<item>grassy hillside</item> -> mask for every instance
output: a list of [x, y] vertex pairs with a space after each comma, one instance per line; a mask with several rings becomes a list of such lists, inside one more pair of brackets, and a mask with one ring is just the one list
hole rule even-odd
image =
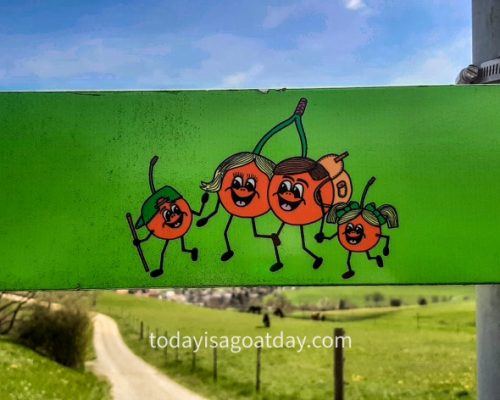
[[[434, 303], [425, 307], [404, 308], [372, 318], [370, 309], [364, 317], [332, 323], [290, 318], [282, 319], [272, 318], [271, 334], [297, 335], [301, 336], [332, 335], [333, 328], [341, 325], [352, 338], [352, 349], [346, 349], [346, 397], [352, 399], [414, 399], [475, 399], [475, 349], [474, 304], [469, 302]], [[162, 333], [167, 329], [171, 334], [178, 330], [184, 335], [202, 335], [205, 331], [210, 335], [265, 335], [267, 330], [261, 327], [261, 316], [231, 311], [213, 310], [143, 298], [105, 293], [99, 296], [98, 309], [116, 318], [126, 341], [136, 353], [174, 378], [213, 399], [323, 399], [332, 397], [332, 349], [306, 349], [300, 355], [294, 350], [264, 349], [262, 355], [262, 391], [260, 396], [254, 395], [256, 350], [245, 350], [237, 354], [219, 349], [219, 382], [215, 385], [212, 380], [212, 350], [203, 348], [198, 355], [196, 370], [192, 372], [191, 353], [181, 349], [178, 362], [172, 349], [165, 355], [164, 351], [151, 349], [145, 341], [138, 341], [138, 321], [143, 320], [149, 331]], [[364, 311], [354, 310], [346, 313], [359, 313]]]
[[76, 400], [100, 400], [109, 399], [109, 389], [107, 383], [100, 380], [90, 373], [83, 373], [62, 366], [36, 353], [29, 349], [11, 342], [0, 337], [0, 375], [1, 379], [0, 390], [0, 398], [4, 400], [30, 400], [47, 399], [54, 400], [58, 399], [65, 400], [69, 399]]

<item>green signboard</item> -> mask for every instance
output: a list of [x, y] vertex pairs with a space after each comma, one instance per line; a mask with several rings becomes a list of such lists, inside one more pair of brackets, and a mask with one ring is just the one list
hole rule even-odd
[[208, 91], [0, 93], [0, 290], [45, 289], [292, 285], [500, 283], [500, 215], [497, 201], [500, 197], [500, 87], [475, 86], [471, 87], [404, 87], [400, 88]]

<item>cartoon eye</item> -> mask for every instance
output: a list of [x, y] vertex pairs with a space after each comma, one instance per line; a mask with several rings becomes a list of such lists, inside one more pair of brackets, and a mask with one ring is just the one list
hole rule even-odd
[[162, 214], [164, 219], [167, 221], [169, 221], [171, 217], [171, 211], [166, 209], [167, 210], [164, 210]]
[[180, 214], [180, 208], [175, 204], [173, 204], [171, 208], [171, 212], [175, 214]]
[[293, 189], [293, 193], [295, 198], [302, 198], [303, 196], [304, 189], [302, 184], [298, 183], [294, 185]]
[[350, 233], [351, 232], [355, 229], [354, 228], [353, 224], [349, 223], [346, 228], [346, 232]]
[[243, 185], [243, 181], [242, 177], [238, 176], [236, 176], [233, 181], [232, 186], [232, 188], [236, 189], [240, 189]]
[[282, 182], [279, 189], [279, 193], [281, 193], [281, 194], [286, 192], [290, 192], [291, 190], [292, 185], [290, 181], [285, 180], [285, 181]]
[[361, 224], [358, 224], [355, 229], [356, 233], [360, 234], [363, 233], [364, 228], [363, 227]]
[[249, 178], [246, 183], [245, 186], [245, 188], [249, 191], [255, 191], [256, 185], [255, 179], [253, 178]]

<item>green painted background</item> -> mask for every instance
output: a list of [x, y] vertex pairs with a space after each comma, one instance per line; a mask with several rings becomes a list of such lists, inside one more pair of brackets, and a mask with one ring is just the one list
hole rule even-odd
[[[318, 90], [254, 91], [118, 92], [67, 93], [0, 93], [0, 289], [57, 288], [97, 288], [179, 286], [465, 283], [500, 282], [500, 214], [500, 87], [475, 86], [471, 87], [425, 87]], [[224, 251], [223, 230], [228, 217], [223, 211], [204, 228], [191, 228], [186, 244], [200, 248], [200, 260], [193, 264], [187, 254], [180, 253], [178, 241], [171, 243], [167, 253], [165, 275], [155, 280], [145, 273], [136, 252], [124, 217], [127, 210], [137, 217], [143, 200], [149, 195], [147, 176], [149, 159], [156, 154], [160, 157], [155, 173], [156, 185], [173, 184], [196, 209], [201, 198], [200, 181], [210, 179], [217, 164], [233, 153], [252, 149], [263, 133], [292, 113], [300, 96], [310, 100], [303, 120], [309, 140], [309, 156], [316, 159], [327, 153], [351, 152], [345, 164], [354, 182], [354, 199], [359, 200], [361, 189], [372, 174], [378, 178], [369, 195], [370, 202], [395, 204], [399, 212], [401, 227], [391, 231], [391, 253], [382, 270], [362, 255], [353, 255], [352, 262], [357, 275], [348, 281], [342, 280], [347, 255], [335, 240], [318, 245], [313, 238], [319, 225], [306, 228], [308, 244], [326, 260], [320, 270], [311, 269], [311, 258], [300, 249], [298, 228], [286, 227], [282, 235], [281, 253], [285, 268], [275, 274], [268, 271], [274, 260], [272, 245], [267, 239], [252, 239], [250, 220], [235, 220], [230, 234], [235, 255], [227, 264], [218, 259]], [[294, 127], [289, 127], [266, 147], [263, 154], [276, 161], [299, 154], [300, 147]], [[144, 247], [152, 268], [157, 267], [162, 243], [151, 240]], [[268, 232], [276, 230], [278, 222], [271, 213], [258, 220], [259, 231]], [[210, 211], [216, 202], [213, 194], [206, 208]], [[327, 235], [336, 227], [327, 224]], [[374, 252], [381, 254], [382, 244]]]

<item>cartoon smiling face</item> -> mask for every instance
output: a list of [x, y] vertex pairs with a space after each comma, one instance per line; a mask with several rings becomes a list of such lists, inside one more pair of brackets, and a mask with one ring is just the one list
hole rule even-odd
[[380, 239], [381, 230], [380, 226], [375, 226], [366, 221], [361, 214], [355, 218], [338, 226], [338, 239], [341, 245], [347, 250], [355, 252], [364, 252], [371, 249], [377, 245]]
[[292, 225], [305, 225], [313, 223], [320, 220], [323, 216], [326, 209], [324, 205], [333, 203], [333, 187], [327, 171], [322, 165], [311, 159], [299, 157], [295, 157], [282, 162], [275, 168], [274, 175], [271, 181], [268, 194], [271, 208], [278, 218], [285, 223]]
[[166, 240], [176, 239], [186, 234], [190, 227], [192, 222], [192, 213], [188, 203], [182, 198], [172, 201], [168, 201], [164, 198], [159, 198], [156, 204], [157, 212], [155, 215], [147, 225], [147, 228], [157, 237]]
[[221, 189], [219, 192], [219, 197], [222, 205], [229, 213], [235, 216], [246, 218], [258, 217], [268, 212], [270, 208], [267, 197], [267, 193], [270, 181], [268, 176], [258, 168], [255, 162], [250, 162], [248, 164], [231, 169], [227, 171], [222, 181]]

